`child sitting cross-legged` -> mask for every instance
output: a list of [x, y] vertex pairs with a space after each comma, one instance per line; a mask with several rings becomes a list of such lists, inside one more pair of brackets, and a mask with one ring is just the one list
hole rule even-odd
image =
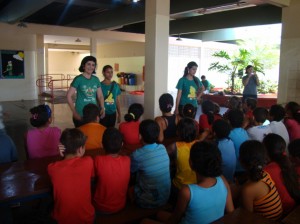
[[113, 128], [109, 128], [104, 131], [102, 142], [105, 151], [105, 155], [97, 156], [95, 158], [95, 173], [97, 180], [97, 184], [95, 193], [94, 198], [94, 203], [97, 210], [103, 213], [114, 213], [119, 211], [124, 208], [126, 202], [126, 198], [127, 192], [130, 176], [130, 158], [126, 156], [120, 156], [119, 153], [121, 149], [122, 145], [122, 135], [117, 129]]
[[[197, 179], [197, 183], [184, 186], [180, 191], [175, 209], [172, 214], [162, 211], [157, 214], [157, 218], [160, 222], [167, 223], [185, 223], [190, 224], [207, 223], [211, 223], [224, 216], [224, 212], [233, 212], [234, 208], [232, 200], [230, 188], [225, 178], [221, 176], [222, 171], [221, 166], [222, 161], [220, 152], [214, 144], [206, 142], [196, 142], [192, 147], [190, 153], [190, 166], [196, 173]], [[158, 223], [151, 220], [144, 220], [142, 224], [151, 223]]]
[[55, 162], [48, 165], [48, 172], [53, 186], [54, 208], [51, 216], [60, 224], [83, 224], [81, 223], [92, 224], [94, 221], [95, 215], [94, 208], [91, 202], [91, 179], [94, 174], [94, 169], [92, 157], [83, 157], [85, 150], [84, 146], [85, 144], [86, 138], [80, 130], [73, 128], [75, 129], [68, 129], [64, 130], [61, 136], [60, 141], [65, 148], [63, 152], [64, 159], [60, 161]]
[[134, 199], [137, 205], [144, 208], [153, 208], [161, 206], [166, 204], [170, 194], [170, 190], [171, 184], [169, 166], [169, 158], [165, 146], [161, 144], [157, 144], [159, 133], [160, 132], [159, 125], [155, 121], [147, 119], [141, 122], [139, 129], [142, 140], [144, 146], [138, 149], [131, 154], [131, 173], [134, 175], [136, 172], [136, 182], [134, 188]]
[[100, 110], [97, 105], [93, 104], [87, 104], [83, 109], [83, 119], [84, 125], [80, 126], [79, 128], [84, 134], [87, 138], [86, 142], [85, 147], [86, 150], [103, 148], [102, 147], [102, 137], [104, 132], [106, 128], [101, 124], [99, 124], [100, 114]]

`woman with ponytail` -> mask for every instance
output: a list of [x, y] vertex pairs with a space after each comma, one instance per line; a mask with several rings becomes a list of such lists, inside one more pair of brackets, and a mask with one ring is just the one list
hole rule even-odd
[[184, 105], [188, 103], [192, 104], [195, 108], [197, 110], [198, 105], [198, 101], [200, 100], [203, 90], [204, 92], [204, 87], [198, 77], [195, 76], [198, 67], [197, 63], [193, 62], [189, 62], [185, 68], [183, 77], [179, 79], [178, 83], [176, 87], [178, 90], [177, 94], [176, 103], [175, 114], [179, 114], [182, 118], [183, 117], [182, 113], [182, 109]]
[[264, 138], [263, 143], [267, 151], [270, 162], [265, 168], [264, 170], [269, 173], [271, 177], [274, 181], [282, 201], [283, 210], [284, 214], [288, 214], [295, 206], [296, 202], [300, 202], [300, 192], [299, 177], [295, 169], [286, 154], [286, 144], [283, 138], [276, 134], [269, 134]]
[[124, 146], [125, 149], [129, 150], [129, 153], [136, 149], [140, 147], [141, 145], [139, 134], [139, 128], [140, 122], [139, 120], [143, 113], [144, 113], [144, 109], [142, 105], [138, 103], [135, 103], [130, 105], [128, 109], [128, 113], [124, 115], [125, 122], [122, 122], [119, 126], [119, 130], [123, 136]]
[[264, 146], [261, 142], [254, 140], [250, 140], [243, 143], [240, 147], [240, 152], [239, 156], [240, 162], [244, 169], [245, 169], [248, 176], [248, 181], [243, 185], [242, 190], [242, 204], [245, 209], [251, 212], [259, 214], [265, 217], [273, 220], [277, 220], [281, 218], [282, 214], [282, 205], [280, 197], [274, 182], [268, 173], [264, 171], [264, 169], [266, 158], [266, 154]]

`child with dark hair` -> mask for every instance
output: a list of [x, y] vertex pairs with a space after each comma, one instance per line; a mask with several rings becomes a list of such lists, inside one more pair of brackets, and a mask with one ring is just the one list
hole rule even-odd
[[101, 87], [104, 99], [105, 115], [105, 117], [101, 118], [100, 123], [106, 127], [114, 127], [116, 122], [116, 119], [119, 124], [121, 120], [120, 97], [121, 91], [118, 84], [114, 81], [112, 81], [113, 74], [113, 70], [112, 66], [108, 65], [105, 65], [102, 70], [102, 73], [104, 77], [104, 79], [101, 83]]
[[232, 128], [231, 132], [230, 130], [229, 138], [233, 141], [235, 149], [236, 161], [236, 171], [237, 173], [242, 172], [244, 172], [244, 170], [241, 166], [239, 160], [239, 153], [241, 144], [246, 141], [249, 140], [249, 137], [245, 129], [242, 128], [243, 123], [244, 119], [244, 115], [242, 111], [237, 109], [233, 110], [231, 110], [228, 114], [228, 119]]
[[35, 128], [27, 131], [26, 136], [26, 143], [25, 145], [27, 149], [28, 157], [30, 159], [58, 155], [59, 152], [58, 147], [59, 143], [59, 139], [61, 135], [61, 130], [56, 127], [50, 127], [52, 120], [52, 111], [48, 105], [40, 105], [30, 109], [31, 116], [30, 121], [31, 125]]
[[289, 134], [290, 140], [290, 141], [294, 141], [292, 140], [296, 139], [300, 138], [300, 106], [298, 103], [294, 102], [289, 102], [285, 107], [286, 115], [286, 119], [285, 117], [284, 123], [286, 127]]
[[202, 113], [199, 118], [199, 131], [200, 135], [199, 140], [202, 141], [206, 139], [211, 139], [213, 138], [212, 133], [212, 125], [215, 120], [220, 119], [219, 117], [214, 115], [215, 107], [214, 103], [212, 101], [208, 100], [207, 100], [203, 102], [201, 106], [202, 108]]
[[119, 126], [119, 130], [123, 136], [124, 146], [124, 148], [130, 151], [131, 152], [136, 149], [142, 146], [141, 145], [141, 144], [139, 132], [140, 121], [139, 120], [142, 115], [143, 115], [144, 111], [144, 109], [142, 105], [138, 103], [134, 103], [130, 105], [128, 109], [128, 113], [124, 115], [125, 122], [122, 122]]
[[245, 102], [244, 103], [245, 120], [245, 125], [243, 126], [247, 126], [246, 128], [253, 126], [254, 123], [253, 112], [257, 105], [257, 100], [254, 98], [246, 98]]
[[214, 102], [214, 113], [215, 119], [223, 119], [223, 117], [220, 113], [220, 108], [219, 104]]
[[94, 208], [91, 202], [91, 179], [94, 175], [94, 169], [92, 157], [83, 157], [85, 151], [84, 147], [86, 138], [80, 130], [73, 128], [75, 129], [65, 129], [61, 136], [60, 141], [64, 148], [63, 154], [64, 158], [63, 160], [52, 163], [48, 165], [48, 173], [53, 185], [54, 208], [52, 214], [53, 218], [59, 223], [66, 224], [70, 223], [75, 224], [87, 223], [91, 224], [94, 223], [95, 215]]
[[277, 134], [284, 138], [287, 146], [289, 143], [289, 136], [286, 128], [283, 122], [285, 116], [285, 112], [284, 108], [280, 105], [276, 104], [278, 105], [272, 105], [269, 111], [269, 118], [270, 122], [269, 126], [272, 132], [272, 133]]
[[85, 148], [86, 150], [97, 149], [102, 148], [102, 137], [106, 127], [102, 126], [104, 125], [99, 124], [100, 116], [100, 111], [97, 105], [93, 104], [87, 104], [83, 109], [83, 122], [86, 123], [78, 128], [84, 133], [84, 134], [87, 138], [86, 145], [85, 143]]
[[300, 202], [300, 194], [299, 177], [295, 169], [292, 165], [290, 161], [285, 152], [286, 148], [286, 144], [283, 138], [276, 134], [269, 134], [264, 138], [263, 142], [267, 151], [268, 156], [270, 160], [269, 164], [263, 169], [269, 173], [271, 177], [274, 181], [282, 202], [282, 205], [284, 214], [288, 214], [295, 206], [296, 202]]
[[[157, 218], [164, 223], [211, 223], [224, 216], [225, 211], [229, 213], [234, 211], [230, 188], [225, 178], [221, 176], [222, 172], [221, 163], [222, 163], [221, 154], [217, 147], [214, 144], [206, 142], [196, 142], [192, 147], [190, 153], [190, 165], [192, 169], [196, 174], [197, 178], [197, 183], [183, 186], [179, 193], [179, 195], [175, 209], [172, 214], [165, 212], [158, 212]], [[149, 221], [143, 223], [151, 223], [150, 219]]]
[[126, 198], [130, 176], [130, 158], [126, 156], [120, 156], [119, 153], [121, 149], [122, 145], [122, 135], [117, 129], [113, 128], [109, 128], [104, 131], [102, 142], [105, 151], [105, 155], [101, 156], [96, 156], [94, 161], [95, 167], [95, 174], [97, 179], [96, 192], [95, 190], [94, 200], [95, 208], [99, 211], [103, 213], [114, 213], [119, 211], [125, 207], [126, 202]]
[[195, 109], [193, 105], [191, 104], [187, 104], [183, 106], [183, 112], [182, 110], [183, 117], [188, 118], [194, 119], [197, 111]]
[[294, 165], [299, 177], [300, 177], [300, 139], [296, 139], [292, 141], [291, 141], [289, 145], [288, 146], [288, 150], [290, 158], [290, 159]]
[[242, 102], [240, 98], [236, 96], [232, 96], [232, 98], [231, 96], [227, 103], [228, 109], [224, 114], [223, 117], [224, 119], [228, 119], [228, 113], [232, 110], [233, 110], [237, 109], [242, 111]]
[[213, 124], [213, 125], [212, 129], [216, 136], [217, 144], [222, 156], [222, 168], [223, 174], [226, 178], [229, 181], [233, 182], [234, 178], [233, 179], [236, 167], [236, 161], [237, 159], [235, 153], [235, 149], [233, 141], [229, 138], [229, 136], [231, 129], [229, 123], [224, 120], [219, 119], [221, 120], [216, 120]]
[[144, 146], [138, 149], [131, 154], [131, 173], [133, 174], [137, 173], [136, 178], [136, 183], [134, 187], [134, 199], [138, 206], [145, 208], [155, 208], [160, 206], [166, 204], [170, 194], [170, 189], [171, 185], [169, 164], [170, 164], [169, 158], [166, 150], [165, 146], [161, 144], [157, 144], [159, 133], [159, 125], [155, 121], [151, 120], [145, 120], [141, 122], [139, 129], [142, 139]]
[[268, 114], [268, 110], [262, 107], [258, 107], [253, 111], [254, 119], [254, 126], [248, 129], [247, 132], [249, 136], [249, 138], [253, 140], [257, 140], [261, 142], [263, 141], [263, 138], [268, 134], [273, 132], [269, 126], [270, 125], [264, 125], [265, 120], [266, 121]]
[[177, 131], [179, 139], [180, 140], [170, 145], [167, 149], [171, 160], [171, 164], [176, 164], [176, 170], [175, 175], [172, 181], [172, 186], [176, 188], [172, 192], [176, 198], [178, 192], [184, 185], [196, 183], [196, 173], [191, 170], [189, 163], [191, 146], [195, 143], [195, 140], [197, 136], [197, 127], [193, 119], [189, 118], [184, 118], [179, 121], [177, 128]]
[[179, 120], [179, 117], [171, 112], [174, 104], [173, 96], [169, 93], [165, 93], [160, 96], [159, 101], [159, 106], [163, 116], [159, 116], [155, 118], [155, 120], [158, 124], [160, 128], [160, 132], [158, 140], [159, 142], [163, 142], [165, 138], [166, 139], [171, 139], [176, 137], [176, 126]]
[[250, 140], [243, 143], [240, 148], [240, 161], [242, 165], [245, 169], [248, 175], [248, 182], [245, 183], [242, 189], [242, 195], [243, 207], [247, 210], [261, 215], [265, 217], [273, 220], [277, 220], [281, 218], [282, 214], [282, 205], [280, 197], [274, 182], [268, 173], [263, 170], [266, 160], [266, 152], [263, 144], [256, 140]]

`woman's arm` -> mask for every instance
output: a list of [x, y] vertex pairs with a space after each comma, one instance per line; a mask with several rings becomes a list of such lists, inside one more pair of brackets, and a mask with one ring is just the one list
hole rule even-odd
[[232, 197], [231, 190], [229, 185], [227, 181], [224, 176], [221, 176], [222, 179], [227, 189], [228, 195], [227, 193], [226, 204], [225, 209], [227, 213], [233, 212], [234, 211], [234, 207]]
[[211, 132], [209, 129], [205, 129], [200, 135], [198, 140], [200, 141], [204, 141], [206, 138]]
[[182, 94], [182, 90], [180, 90], [178, 89], [176, 100], [175, 114], [178, 115], [179, 113], [178, 109]]
[[242, 82], [245, 87], [248, 83], [250, 79], [251, 75], [248, 75], [248, 77], [242, 79]]
[[155, 120], [158, 125], [159, 125], [160, 129], [158, 140], [159, 142], [163, 142], [164, 138], [165, 123], [164, 118], [160, 117], [156, 117]]
[[249, 211], [252, 212], [253, 212], [253, 208], [254, 194], [252, 188], [246, 185], [246, 186], [243, 187], [242, 192], [242, 204], [243, 208], [244, 208]]
[[255, 74], [254, 76], [257, 87], [258, 85], [259, 87], [260, 83], [258, 76]]
[[121, 121], [121, 116], [120, 101], [120, 95], [118, 95], [116, 100], [117, 114], [118, 118], [117, 116], [117, 122], [120, 123]]
[[76, 92], [76, 88], [75, 88], [71, 86], [68, 91], [67, 94], [67, 101], [70, 108], [72, 112], [73, 116], [76, 120], [81, 120], [81, 118], [79, 114], [78, 114], [76, 110], [73, 102], [72, 97]]
[[105, 115], [104, 99], [101, 87], [100, 87], [98, 88], [97, 89], [97, 97], [99, 104], [101, 106], [100, 115], [102, 119]]

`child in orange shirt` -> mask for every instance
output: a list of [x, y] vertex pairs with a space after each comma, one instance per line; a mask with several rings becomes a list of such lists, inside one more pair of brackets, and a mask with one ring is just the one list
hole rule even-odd
[[87, 140], [85, 146], [86, 150], [103, 148], [102, 147], [102, 137], [104, 132], [106, 128], [101, 124], [99, 124], [100, 115], [100, 111], [97, 105], [93, 104], [87, 104], [83, 109], [83, 122], [86, 123], [78, 128], [83, 132], [86, 137], [87, 135]]
[[73, 128], [75, 129], [68, 129], [64, 130], [61, 136], [60, 141], [64, 148], [63, 154], [64, 158], [63, 160], [52, 163], [48, 165], [48, 172], [53, 186], [54, 208], [51, 216], [60, 224], [83, 224], [81, 223], [90, 224], [94, 223], [95, 214], [93, 206], [91, 202], [91, 179], [94, 174], [94, 169], [92, 157], [83, 157], [85, 150], [84, 146], [85, 144], [86, 138], [80, 130]]

